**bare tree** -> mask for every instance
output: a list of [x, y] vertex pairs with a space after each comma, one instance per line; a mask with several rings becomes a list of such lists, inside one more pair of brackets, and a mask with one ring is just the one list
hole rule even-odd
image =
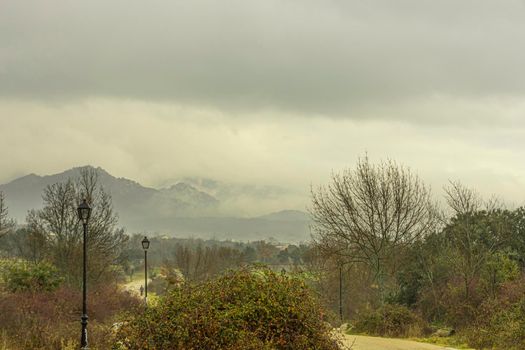
[[3, 192], [1, 190], [0, 192], [0, 238], [1, 238], [11, 232], [14, 228], [15, 224], [13, 220], [9, 218], [8, 214], [8, 208], [5, 200], [5, 196]]
[[96, 170], [91, 168], [84, 168], [80, 170], [79, 178], [75, 181], [71, 179], [63, 183], [59, 183], [48, 186], [44, 191], [43, 196], [44, 208], [27, 216], [28, 229], [34, 233], [38, 232], [46, 237], [46, 252], [49, 258], [64, 272], [71, 283], [79, 282], [80, 274], [82, 225], [79, 221], [76, 208], [84, 197], [92, 206], [92, 212], [89, 224], [88, 236], [89, 264], [89, 279], [98, 280], [108, 270], [118, 257], [122, 250], [127, 237], [122, 230], [117, 228], [118, 218], [114, 211], [110, 195], [104, 191], [98, 182], [98, 174]]
[[165, 260], [164, 265], [179, 269], [186, 280], [191, 281], [204, 280], [229, 268], [241, 266], [244, 261], [241, 251], [229, 247], [211, 246], [204, 246], [200, 241], [194, 247], [187, 244], [176, 244], [173, 254], [172, 260]]
[[425, 186], [421, 180], [407, 168], [398, 165], [392, 161], [383, 162], [377, 165], [371, 164], [366, 156], [359, 160], [355, 169], [349, 169], [340, 174], [333, 174], [330, 184], [312, 191], [312, 204], [310, 212], [313, 219], [312, 232], [315, 244], [323, 251], [342, 263], [363, 263], [370, 267], [381, 287], [386, 266], [394, 270], [402, 249], [409, 245], [434, 229], [436, 224], [436, 208], [432, 202], [429, 188]]
[[26, 218], [26, 228], [18, 231], [14, 242], [20, 256], [34, 263], [44, 260], [49, 254], [49, 241], [50, 237], [46, 234], [47, 231], [43, 225], [43, 221], [39, 219], [39, 215], [37, 211], [33, 210], [30, 210]]
[[444, 187], [445, 197], [447, 203], [449, 207], [453, 210], [454, 214], [466, 214], [473, 213], [479, 210], [483, 207], [483, 200], [479, 194], [475, 191], [465, 186], [458, 181], [450, 181], [448, 186]]
[[496, 196], [491, 196], [488, 200], [484, 200], [482, 196], [476, 191], [464, 185], [458, 181], [449, 181], [449, 185], [444, 187], [445, 198], [448, 205], [455, 215], [471, 214], [481, 210], [490, 211], [501, 209], [505, 207], [502, 201]]

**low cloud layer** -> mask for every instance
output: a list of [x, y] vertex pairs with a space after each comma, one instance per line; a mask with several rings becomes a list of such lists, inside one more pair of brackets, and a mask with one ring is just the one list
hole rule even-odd
[[146, 185], [157, 187], [167, 185], [179, 178], [190, 176], [210, 177], [222, 181], [281, 186], [289, 188], [294, 196], [286, 204], [299, 209], [307, 205], [309, 186], [328, 182], [330, 173], [354, 165], [358, 157], [368, 153], [373, 162], [389, 157], [411, 167], [439, 193], [449, 179], [459, 179], [487, 194], [497, 193], [509, 201], [520, 204], [525, 193], [525, 149], [524, 128], [467, 127], [415, 125], [404, 122], [383, 121], [343, 120], [320, 118], [299, 118], [293, 115], [271, 113], [267, 115], [259, 113], [240, 119], [218, 111], [194, 107], [115, 100], [93, 100], [78, 104], [54, 106], [23, 102], [0, 104], [0, 115], [9, 117], [1, 118], [0, 138], [7, 147], [0, 148], [0, 182], [31, 172], [46, 174], [58, 172], [70, 167], [87, 164], [101, 166], [115, 175], [134, 179]]
[[0, 2], [0, 165], [0, 183], [30, 172], [45, 174], [84, 164], [100, 165], [115, 175], [131, 178], [151, 186], [160, 186], [185, 176], [211, 177], [219, 180], [287, 186], [294, 192], [285, 205], [301, 209], [307, 204], [309, 185], [327, 182], [331, 172], [353, 165], [357, 157], [367, 152], [373, 160], [393, 158], [413, 168], [439, 192], [448, 179], [459, 179], [487, 194], [500, 193], [506, 200], [521, 204], [525, 189], [525, 117], [525, 1], [389, 0], [354, 1], [322, 0], [291, 1], [209, 0], [183, 1], [98, 0], [79, 2], [60, 0], [33, 2], [6, 0]]

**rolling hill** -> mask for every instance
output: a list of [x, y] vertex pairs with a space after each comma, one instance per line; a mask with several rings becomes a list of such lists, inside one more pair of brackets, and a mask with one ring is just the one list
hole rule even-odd
[[[244, 240], [266, 239], [272, 237], [279, 241], [288, 242], [304, 241], [309, 239], [309, 219], [306, 213], [294, 210], [284, 210], [262, 216], [248, 217], [241, 215], [225, 215], [221, 208], [223, 203], [242, 196], [249, 192], [250, 198], [278, 195], [279, 189], [255, 186], [224, 184], [208, 179], [186, 178], [170, 186], [158, 189], [147, 187], [129, 179], [114, 177], [102, 168], [96, 168], [100, 183], [113, 199], [114, 206], [119, 215], [120, 224], [127, 228], [128, 232], [152, 232], [183, 237], [193, 237]], [[81, 168], [76, 167], [57, 174], [41, 176], [33, 174], [21, 177], [0, 186], [0, 190], [6, 195], [10, 215], [20, 223], [24, 222], [28, 210], [41, 208], [42, 204], [41, 194], [46, 186], [76, 178]]]

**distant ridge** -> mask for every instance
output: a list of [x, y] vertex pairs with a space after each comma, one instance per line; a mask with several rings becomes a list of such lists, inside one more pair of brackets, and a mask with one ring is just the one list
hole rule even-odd
[[267, 220], [272, 221], [291, 222], [298, 221], [310, 221], [310, 217], [306, 212], [295, 210], [284, 210], [272, 213], [258, 217], [258, 218]]
[[271, 237], [284, 242], [303, 241], [309, 238], [308, 227], [309, 219], [307, 213], [295, 210], [284, 210], [257, 217], [248, 218], [229, 215], [225, 216], [220, 212], [221, 199], [228, 200], [237, 195], [240, 196], [249, 191], [251, 196], [273, 196], [279, 194], [279, 189], [260, 186], [251, 186], [237, 187], [230, 185], [225, 185], [210, 179], [194, 181], [190, 178], [176, 182], [174, 185], [159, 189], [151, 188], [129, 179], [114, 177], [101, 167], [87, 166], [69, 169], [57, 174], [40, 176], [32, 173], [18, 178], [0, 186], [0, 190], [5, 193], [11, 216], [23, 224], [28, 210], [42, 207], [42, 193], [45, 187], [52, 184], [77, 178], [82, 168], [92, 168], [98, 173], [100, 184], [112, 195], [114, 206], [119, 215], [120, 224], [132, 232], [146, 231], [181, 236], [246, 240], [265, 239]]

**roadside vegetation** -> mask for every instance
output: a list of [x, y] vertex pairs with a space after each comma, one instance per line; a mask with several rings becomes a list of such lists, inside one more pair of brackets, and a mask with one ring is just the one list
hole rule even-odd
[[[163, 237], [151, 237], [151, 248], [149, 252], [150, 304], [147, 310], [137, 291], [128, 291], [122, 286], [127, 282], [141, 277], [144, 270], [144, 254], [140, 242], [144, 235], [127, 235], [120, 226], [109, 195], [98, 184], [97, 174], [89, 169], [81, 172], [79, 178], [48, 186], [43, 194], [43, 209], [29, 211], [25, 225], [18, 225], [9, 218], [6, 198], [0, 192], [0, 238], [2, 242], [0, 269], [0, 343], [4, 349], [16, 350], [55, 349], [78, 349], [80, 329], [82, 240], [76, 210], [78, 202], [86, 196], [93, 208], [88, 241], [88, 338], [91, 349], [107, 350], [112, 348], [149, 349], [180, 348], [185, 349], [211, 348], [252, 349], [337, 349], [338, 345], [331, 337], [328, 316], [314, 290], [307, 286], [301, 268], [308, 245], [281, 245], [277, 242], [260, 241], [247, 243]], [[164, 324], [168, 315], [174, 324]], [[144, 330], [137, 326], [149, 324]], [[145, 340], [152, 343], [139, 345]]]
[[[22, 261], [0, 260], [2, 284], [3, 288], [0, 292], [0, 344], [4, 344], [3, 349], [15, 350], [22, 349], [78, 349], [79, 319], [81, 308], [81, 291], [77, 288], [66, 285], [63, 278], [59, 276], [57, 269], [48, 263], [31, 264]], [[88, 300], [89, 306], [89, 333], [90, 341], [96, 345], [95, 349], [109, 349], [112, 345], [108, 338], [112, 325], [116, 320], [115, 316], [124, 311], [137, 312], [142, 305], [136, 297], [124, 291], [116, 284], [96, 284], [91, 287]]]
[[452, 180], [444, 189], [444, 204], [436, 203], [428, 188], [411, 170], [390, 161], [373, 165], [364, 157], [355, 168], [333, 176], [329, 186], [314, 189], [311, 212], [314, 219], [313, 270], [318, 269], [320, 278], [318, 285], [334, 310], [338, 307], [339, 279], [342, 275], [343, 295], [343, 320], [350, 322], [349, 331], [381, 336], [441, 338], [445, 344], [447, 337], [476, 349], [523, 349], [525, 345], [525, 306], [525, 207], [508, 208], [494, 197], [485, 199], [476, 191]]
[[199, 349], [338, 349], [328, 331], [345, 323], [349, 333], [410, 338], [460, 348], [515, 350], [525, 347], [525, 207], [508, 207], [494, 198], [485, 199], [473, 189], [454, 181], [444, 187], [442, 195], [432, 194], [429, 187], [411, 170], [391, 161], [373, 164], [365, 156], [353, 168], [334, 174], [327, 185], [312, 189], [312, 241], [304, 244], [286, 244], [274, 241], [240, 242], [174, 238], [160, 235], [150, 237], [148, 289], [155, 301], [146, 309], [137, 291], [127, 291], [122, 286], [128, 281], [141, 278], [144, 268], [143, 251], [140, 244], [143, 234], [128, 234], [120, 226], [109, 195], [98, 184], [96, 172], [86, 170], [76, 179], [48, 186], [43, 194], [43, 208], [29, 212], [25, 223], [18, 224], [8, 217], [7, 198], [0, 194], [0, 346], [12, 350], [77, 348], [80, 329], [81, 291], [81, 228], [76, 217], [76, 207], [80, 198], [87, 196], [94, 209], [88, 248], [89, 340], [91, 349]]

